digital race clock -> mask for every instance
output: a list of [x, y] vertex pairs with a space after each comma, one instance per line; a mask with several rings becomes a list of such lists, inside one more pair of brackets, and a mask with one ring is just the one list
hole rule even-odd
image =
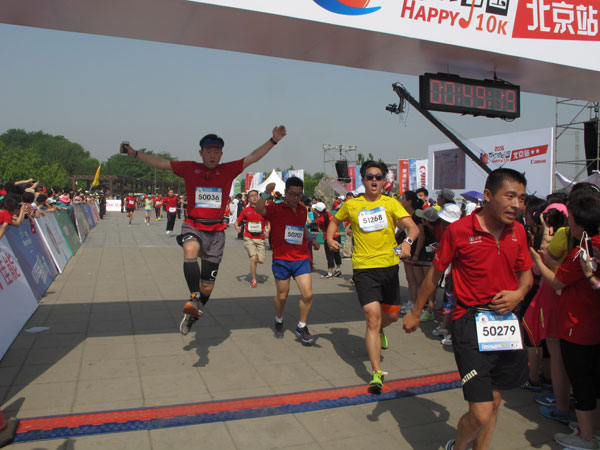
[[466, 79], [455, 75], [426, 73], [420, 77], [420, 104], [424, 109], [504, 118], [513, 119], [520, 116], [520, 87], [502, 81]]

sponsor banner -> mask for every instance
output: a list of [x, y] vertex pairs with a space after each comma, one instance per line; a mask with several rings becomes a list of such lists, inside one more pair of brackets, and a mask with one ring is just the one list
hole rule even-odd
[[49, 213], [44, 216], [41, 216], [35, 220], [36, 231], [38, 232], [43, 239], [60, 273], [63, 271], [72, 254], [70, 249], [53, 214]]
[[[527, 193], [543, 197], [552, 192], [554, 129], [550, 128], [478, 138], [467, 141], [467, 145], [475, 153], [480, 155], [480, 160], [492, 170], [502, 167], [511, 168], [525, 174], [527, 181]], [[429, 171], [431, 178], [428, 184], [430, 192], [444, 188], [453, 189], [458, 195], [462, 192], [474, 190], [479, 192], [483, 192], [487, 174], [483, 170], [452, 143], [429, 146]]]
[[386, 183], [391, 183], [392, 186], [390, 192], [394, 195], [398, 190], [398, 164], [394, 162], [395, 163], [386, 163], [388, 170], [386, 177]]
[[18, 261], [27, 281], [37, 300], [41, 298], [58, 273], [57, 269], [49, 252], [41, 236], [37, 233], [32, 233], [31, 226], [29, 220], [25, 220], [23, 224], [19, 227], [9, 226], [6, 232], [5, 236]]
[[589, 56], [600, 52], [599, 12], [600, 6], [597, 0], [466, 0], [298, 0], [293, 2], [277, 0], [246, 0], [242, 3], [237, 0], [190, 0], [203, 3], [243, 9], [392, 35], [441, 43], [592, 70], [600, 71], [600, 59]]
[[350, 166], [354, 168], [354, 172], [356, 175], [354, 179], [354, 183], [355, 185], [354, 190], [357, 191], [362, 188], [362, 192], [364, 192], [364, 188], [362, 183], [362, 179], [360, 174], [360, 170], [361, 166], [360, 165], [356, 165], [354, 166]]
[[0, 239], [0, 353], [1, 360], [15, 338], [38, 306], [36, 298], [28, 282], [24, 271], [6, 239]]
[[107, 199], [106, 207], [106, 211], [111, 212], [120, 212], [121, 210], [121, 200], [119, 199]]
[[283, 176], [282, 178], [284, 182], [289, 178], [293, 176], [297, 177], [303, 180], [304, 180], [304, 169], [297, 169], [292, 170], [287, 170], [283, 172]]
[[98, 202], [94, 202], [90, 204], [90, 207], [96, 224], [100, 221], [99, 212], [99, 206]]
[[399, 170], [398, 169], [399, 183], [399, 194], [402, 195], [405, 191], [410, 190], [409, 183], [410, 179], [409, 175], [410, 165], [410, 160], [406, 159], [401, 159], [398, 164]]
[[63, 210], [56, 210], [54, 216], [62, 233], [73, 255], [77, 252], [81, 245], [76, 229], [71, 218], [68, 213]]
[[415, 191], [420, 188], [427, 188], [427, 181], [428, 159], [411, 159], [409, 166], [410, 177], [409, 184], [409, 190]]
[[90, 226], [87, 221], [85, 217], [84, 213], [80, 205], [75, 205], [73, 211], [74, 216], [75, 218], [75, 222], [77, 229], [80, 241], [80, 243], [84, 243], [86, 238], [90, 231]]
[[81, 209], [90, 228], [91, 229], [95, 227], [96, 223], [92, 214], [90, 205], [83, 203], [79, 205]]
[[356, 188], [356, 181], [357, 173], [359, 178], [361, 176], [360, 175], [357, 171], [357, 166], [348, 166], [348, 175], [351, 181], [347, 183], [347, 187], [348, 191], [354, 191]]

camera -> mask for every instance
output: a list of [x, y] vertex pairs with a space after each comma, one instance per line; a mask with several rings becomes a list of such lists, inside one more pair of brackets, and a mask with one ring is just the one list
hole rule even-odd
[[128, 154], [128, 152], [125, 148], [124, 146], [126, 145], [129, 146], [130, 144], [130, 142], [128, 141], [122, 141], [120, 148], [120, 153], [127, 154]]

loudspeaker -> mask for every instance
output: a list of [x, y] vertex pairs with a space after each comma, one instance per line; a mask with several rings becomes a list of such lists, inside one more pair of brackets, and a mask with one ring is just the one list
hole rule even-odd
[[598, 120], [591, 120], [584, 123], [584, 140], [585, 152], [587, 163], [587, 172], [590, 176], [593, 170], [599, 170], [598, 163]]
[[345, 160], [340, 160], [335, 162], [335, 166], [337, 175], [339, 181], [346, 183], [349, 183], [351, 180], [348, 175], [348, 162]]

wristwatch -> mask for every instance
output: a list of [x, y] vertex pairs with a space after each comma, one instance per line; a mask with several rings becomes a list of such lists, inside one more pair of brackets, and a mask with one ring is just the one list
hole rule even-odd
[[406, 237], [408, 238], [405, 238], [403, 242], [405, 242], [412, 246], [414, 242], [410, 237]]

